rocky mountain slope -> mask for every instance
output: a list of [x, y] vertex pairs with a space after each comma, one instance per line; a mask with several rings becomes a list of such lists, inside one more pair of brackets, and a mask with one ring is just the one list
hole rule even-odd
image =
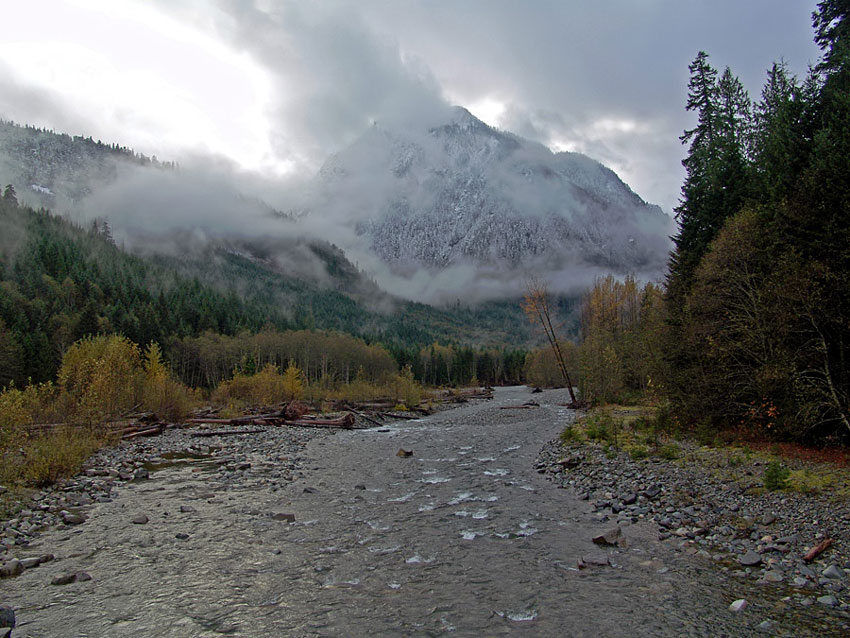
[[458, 106], [445, 124], [423, 130], [390, 128], [376, 123], [351, 145], [327, 160], [311, 186], [310, 202], [306, 207], [312, 215], [323, 215], [354, 226], [356, 233], [367, 240], [372, 250], [401, 273], [424, 267], [437, 269], [465, 263], [508, 269], [534, 265], [550, 271], [578, 264], [621, 272], [659, 273], [664, 268], [673, 221], [658, 207], [646, 203], [609, 169], [581, 153], [553, 153], [544, 146], [488, 126]]

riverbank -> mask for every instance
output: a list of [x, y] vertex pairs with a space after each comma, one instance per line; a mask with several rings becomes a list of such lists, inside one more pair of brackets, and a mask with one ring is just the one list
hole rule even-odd
[[[658, 539], [658, 523], [646, 516], [622, 528], [623, 542], [602, 547], [591, 540], [611, 528], [616, 519], [569, 489], [555, 489], [540, 456], [541, 442], [554, 439], [574, 417], [565, 391], [549, 390], [534, 395], [528, 388], [497, 388], [493, 401], [475, 401], [423, 418], [364, 430], [332, 431], [245, 426], [246, 434], [193, 438], [190, 431], [174, 430], [152, 439], [130, 441], [95, 456], [83, 474], [42, 494], [33, 512], [44, 517], [42, 529], [23, 531], [3, 557], [27, 564], [21, 575], [2, 580], [3, 601], [18, 615], [14, 638], [68, 635], [209, 637], [220, 636], [484, 635], [597, 636], [760, 636], [763, 622], [774, 622], [774, 636], [846, 635], [842, 608], [783, 604], [775, 590], [735, 576], [695, 550]], [[742, 614], [728, 611], [737, 597], [751, 604]]]
[[[694, 441], [666, 439], [653, 457], [644, 446], [638, 448], [588, 440], [581, 424], [570, 428], [568, 434], [546, 443], [538, 458], [536, 469], [586, 503], [591, 517], [612, 527], [652, 522], [659, 541], [676, 551], [712, 562], [716, 570], [742, 583], [754, 582], [803, 614], [807, 608], [827, 609], [850, 632], [850, 505], [846, 492], [848, 470], [827, 464], [785, 459], [782, 464], [770, 455], [745, 448], [701, 446]], [[764, 475], [786, 466], [796, 482], [787, 480], [787, 489], [767, 490]], [[809, 560], [807, 555], [817, 546], [829, 545], [823, 552]]]

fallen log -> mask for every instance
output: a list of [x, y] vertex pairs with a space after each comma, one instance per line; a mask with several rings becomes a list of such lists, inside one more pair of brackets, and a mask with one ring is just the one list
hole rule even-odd
[[227, 436], [233, 435], [252, 434], [261, 433], [267, 431], [264, 429], [242, 429], [238, 430], [220, 430], [196, 432], [192, 432], [190, 436], [197, 437]]
[[382, 424], [376, 420], [360, 412], [350, 409], [349, 408], [349, 413], [354, 414], [380, 427]]
[[803, 556], [803, 560], [807, 563], [811, 562], [821, 554], [833, 544], [833, 538], [827, 538], [822, 541], [812, 548]]
[[332, 427], [351, 428], [355, 423], [355, 417], [350, 411], [344, 415], [335, 419], [319, 419], [315, 418], [283, 421], [283, 425], [307, 427]]
[[198, 417], [185, 420], [187, 423], [198, 424], [210, 423], [211, 424], [227, 424], [234, 425], [242, 423], [251, 423], [256, 420], [275, 419], [283, 419], [282, 412], [274, 412], [276, 413], [261, 414], [230, 418], [212, 418]]
[[414, 420], [421, 418], [422, 417], [412, 415], [384, 412], [380, 412], [381, 415], [391, 419]]
[[122, 439], [126, 440], [144, 436], [153, 436], [161, 434], [163, 427], [161, 426], [156, 426], [154, 427], [140, 430], [133, 432], [128, 433], [122, 436]]

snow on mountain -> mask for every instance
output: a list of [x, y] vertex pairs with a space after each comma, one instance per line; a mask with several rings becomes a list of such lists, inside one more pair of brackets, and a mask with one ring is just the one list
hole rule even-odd
[[531, 265], [555, 272], [576, 263], [603, 271], [638, 272], [652, 277], [663, 271], [674, 221], [658, 207], [646, 203], [607, 167], [578, 153], [553, 153], [545, 146], [490, 127], [457, 106], [448, 122], [438, 127], [402, 130], [375, 124], [351, 145], [327, 160], [311, 186], [309, 215], [323, 216], [351, 226], [396, 273], [412, 273], [420, 268], [441, 269], [464, 263], [509, 270]]

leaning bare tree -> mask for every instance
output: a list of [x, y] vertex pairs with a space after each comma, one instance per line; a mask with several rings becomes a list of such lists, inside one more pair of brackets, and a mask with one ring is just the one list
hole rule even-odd
[[577, 404], [572, 384], [553, 324], [548, 289], [545, 282], [537, 277], [533, 277], [527, 281], [525, 295], [522, 307], [530, 321], [542, 328], [553, 351], [558, 366], [569, 392], [572, 403]]

